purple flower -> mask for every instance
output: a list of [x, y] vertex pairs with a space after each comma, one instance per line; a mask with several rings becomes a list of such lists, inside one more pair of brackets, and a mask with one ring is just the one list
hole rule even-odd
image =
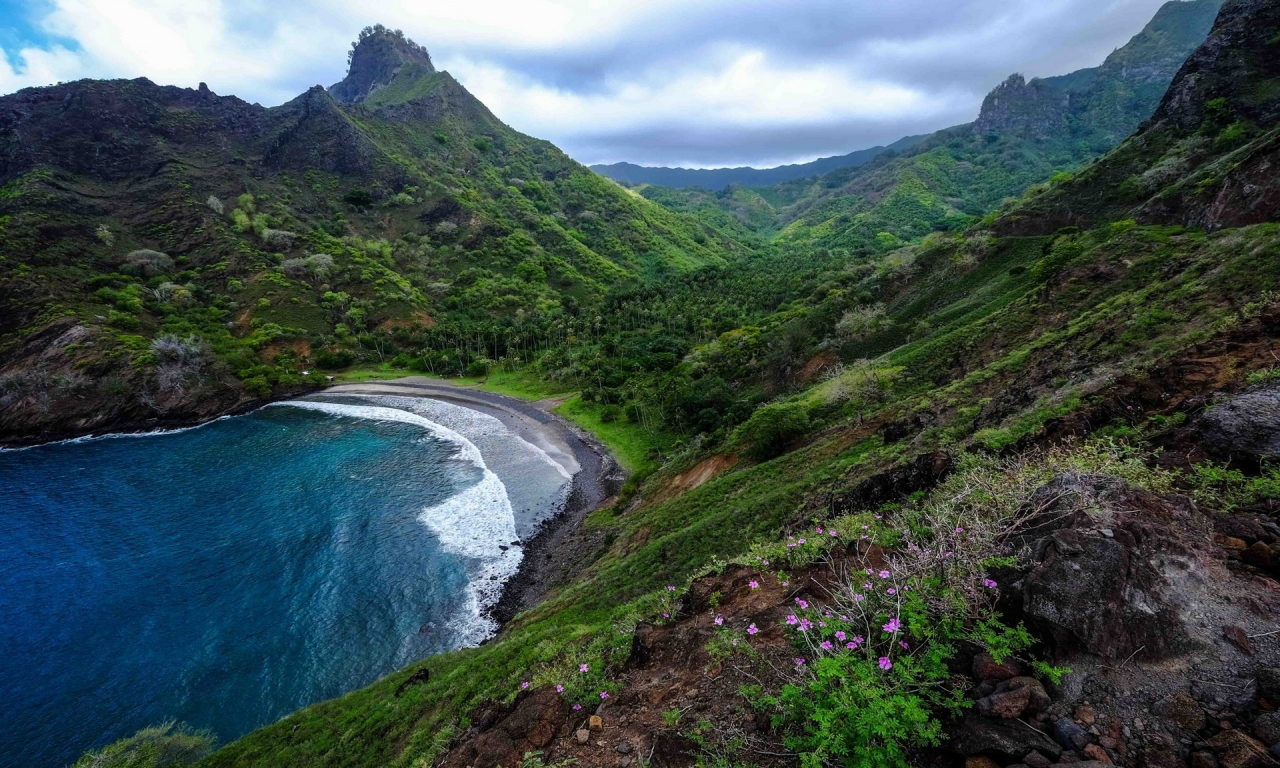
[[899, 646], [905, 650], [909, 650], [909, 644], [905, 641], [899, 641]]
[[796, 616], [793, 614], [786, 617], [786, 623], [789, 625], [795, 625], [799, 623], [799, 621]]
[[881, 669], [886, 671], [892, 668], [893, 665], [891, 661], [888, 657], [879, 657], [878, 664]]
[[862, 585], [863, 589], [867, 590], [871, 590], [875, 588], [874, 587], [872, 583], [868, 582]]
[[669, 613], [665, 612], [662, 613], [663, 618], [669, 618]]
[[804, 618], [800, 618], [800, 631], [806, 631], [812, 627], [812, 623], [808, 620]]
[[983, 580], [983, 585], [990, 589], [994, 589], [999, 585], [993, 580], [988, 578]]
[[964, 531], [963, 527], [957, 526], [955, 530], [956, 534], [963, 533]]
[[847, 636], [845, 632], [841, 631], [838, 631], [834, 634], [838, 641], [843, 642], [845, 641]]
[[762, 563], [764, 566], [768, 566], [770, 565], [769, 561], [765, 560], [763, 560]]
[[802, 666], [805, 664], [805, 659], [799, 657], [795, 659], [795, 663], [797, 667]]
[[823, 650], [832, 650], [833, 644], [829, 641], [823, 641], [820, 646]]
[[715, 626], [723, 626], [724, 620], [722, 616], [717, 615], [714, 620]]
[[838, 532], [835, 530], [830, 530], [827, 534], [831, 537], [838, 537]]
[[806, 539], [802, 538], [798, 540], [798, 544], [802, 545], [806, 544]]
[[824, 532], [822, 527], [817, 527], [815, 530], [817, 534], [821, 534]]
[[850, 650], [857, 650], [858, 644], [854, 642], [848, 642], [845, 647]]
[[900, 630], [902, 626], [900, 621], [896, 616], [888, 621], [882, 628], [884, 631], [891, 634], [896, 633]]
[[521, 687], [522, 691], [524, 689], [528, 689], [530, 685], [531, 684], [528, 681], [522, 682]]
[[881, 570], [878, 575], [880, 579], [886, 579], [890, 578], [891, 573], [887, 570]]
[[588, 664], [581, 664], [579, 668], [579, 669], [581, 673], [585, 673], [589, 671], [589, 667]]
[[880, 520], [878, 519], [883, 519], [883, 517], [884, 516], [876, 514], [878, 515], [875, 515], [875, 519]]
[[873, 570], [869, 568], [865, 569], [865, 571], [866, 575], [871, 575], [873, 574]]
[[667, 591], [676, 591], [676, 587], [673, 585], [669, 585], [666, 587]]
[[867, 525], [862, 525], [861, 528], [863, 530], [869, 530], [869, 526]]
[[758, 633], [758, 629], [753, 623], [748, 627], [747, 632], [750, 636]]
[[582, 709], [582, 706], [579, 704], [574, 704], [573, 706], [573, 710], [577, 711]]
[[854, 598], [856, 602], [861, 602], [865, 599], [864, 595], [860, 594], [856, 594], [855, 593]]
[[860, 644], [864, 642], [864, 638], [860, 636], [855, 636], [852, 641], [856, 644]]
[[795, 601], [798, 606], [802, 609], [808, 609], [808, 603], [804, 600], [800, 598], [796, 598]]
[[891, 587], [887, 589], [887, 594], [891, 595], [895, 595], [898, 591], [894, 588]]
[[756, 589], [760, 586], [759, 585], [758, 581], [753, 580], [749, 582], [749, 587], [752, 589]]
[[609, 698], [609, 695], [607, 691], [601, 691], [599, 695], [600, 699], [605, 700]]
[[558, 693], [563, 693], [564, 689], [564, 686], [560, 684], [556, 684], [556, 689]]
[[783, 581], [782, 583], [781, 581], [781, 586], [785, 586], [783, 587], [789, 586], [789, 582], [785, 581]]

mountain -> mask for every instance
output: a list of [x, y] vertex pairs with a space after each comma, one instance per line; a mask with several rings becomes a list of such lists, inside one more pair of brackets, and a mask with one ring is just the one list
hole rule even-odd
[[378, 362], [410, 350], [417, 363], [439, 372], [456, 371], [569, 335], [592, 322], [593, 309], [615, 283], [725, 263], [744, 252], [739, 244], [711, 227], [648, 202], [587, 170], [550, 144], [511, 130], [404, 35], [378, 26], [364, 30], [351, 53], [348, 77], [328, 90], [317, 86], [280, 107], [268, 108], [211, 92], [156, 85], [149, 80], [79, 81], [0, 96], [0, 437], [19, 440], [186, 421], [240, 408], [323, 379], [315, 368], [340, 368], [370, 356]]
[[[1176, 72], [1150, 120], [1112, 152], [968, 226], [858, 255], [801, 244], [612, 293], [600, 333], [568, 354], [583, 364], [583, 398], [618, 409], [619, 424], [664, 423], [680, 431], [609, 507], [595, 512], [568, 546], [549, 554], [566, 569], [546, 601], [521, 614], [482, 647], [425, 659], [358, 692], [302, 710], [213, 753], [206, 768], [290, 765], [327, 766], [666, 765], [947, 766], [974, 765], [1274, 766], [1280, 649], [1267, 634], [1280, 608], [1280, 422], [1280, 212], [1274, 204], [1280, 14], [1275, 0], [1228, 0], [1205, 40]], [[988, 142], [970, 126], [914, 157], [885, 162], [922, 175], [921, 156]], [[1045, 111], [1010, 114], [1032, 133], [1005, 148], [1031, 152]], [[1122, 101], [1109, 114], [1134, 114]]]
[[704, 213], [718, 208], [745, 226], [792, 245], [806, 243], [863, 253], [887, 250], [937, 231], [967, 226], [1005, 199], [1022, 195], [1028, 188], [1110, 151], [1151, 115], [1181, 64], [1204, 41], [1223, 0], [1172, 1], [1165, 4], [1138, 35], [1110, 55], [1101, 66], [1054, 78], [1028, 80], [1015, 74], [986, 96], [977, 121], [938, 132], [894, 157], [880, 156], [855, 169], [840, 169], [812, 179], [794, 180], [765, 189], [732, 190], [713, 197], [698, 191], [641, 190], [642, 194], [680, 211]]
[[1280, 159], [1280, 139], [1274, 129], [1280, 106], [1280, 39], [1268, 34], [1280, 18], [1280, 9], [1272, 3], [1236, 3], [1226, 7], [1210, 39], [1187, 61], [1152, 116], [1136, 134], [1099, 163], [1024, 201], [993, 223], [995, 230], [1006, 233], [1041, 234], [1064, 226], [1092, 227], [1101, 221], [1132, 219], [1141, 223], [1192, 226], [1211, 231], [1274, 220], [1280, 208], [1280, 184], [1274, 171]]
[[674, 188], [699, 187], [711, 190], [720, 190], [732, 185], [753, 186], [770, 186], [794, 179], [815, 176], [840, 168], [856, 168], [887, 152], [900, 152], [910, 148], [924, 140], [926, 136], [911, 136], [899, 140], [888, 146], [878, 146], [841, 156], [822, 158], [808, 163], [788, 165], [765, 169], [746, 167], [711, 169], [693, 169], [640, 166], [624, 162], [607, 165], [591, 165], [591, 170], [620, 182], [633, 185], [647, 184]]

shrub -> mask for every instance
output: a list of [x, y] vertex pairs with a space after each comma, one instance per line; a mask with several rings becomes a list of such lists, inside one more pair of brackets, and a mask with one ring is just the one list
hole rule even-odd
[[295, 233], [283, 230], [264, 228], [261, 233], [262, 241], [270, 247], [283, 250], [291, 247], [297, 236]]
[[736, 440], [747, 445], [749, 456], [759, 460], [766, 460], [781, 454], [789, 443], [804, 434], [810, 424], [808, 409], [803, 403], [778, 403], [764, 406], [755, 411], [747, 421], [738, 428], [735, 435]]
[[349, 191], [343, 196], [343, 201], [354, 208], [366, 208], [372, 205], [373, 201], [372, 195], [368, 190], [356, 188]]
[[76, 762], [72, 768], [177, 768], [193, 764], [211, 752], [214, 745], [214, 736], [206, 731], [194, 731], [187, 726], [170, 722], [141, 730], [132, 736], [120, 740], [104, 748], [87, 753]]
[[211, 210], [220, 215], [224, 214], [224, 205], [218, 197], [211, 195], [206, 199], [206, 204]]
[[344, 350], [336, 351], [324, 351], [318, 352], [315, 356], [316, 365], [321, 368], [331, 370], [337, 370], [346, 368], [352, 365], [355, 361], [355, 357], [350, 351]]
[[174, 268], [174, 262], [167, 254], [149, 249], [141, 249], [129, 253], [126, 257], [126, 270], [148, 277], [169, 272]]

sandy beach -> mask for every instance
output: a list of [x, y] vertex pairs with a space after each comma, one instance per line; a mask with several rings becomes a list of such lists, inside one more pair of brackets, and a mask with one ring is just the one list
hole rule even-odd
[[571, 491], [563, 511], [546, 521], [534, 537], [524, 544], [524, 558], [516, 575], [507, 582], [499, 601], [490, 614], [502, 625], [519, 613], [538, 604], [553, 586], [572, 578], [594, 559], [594, 553], [602, 544], [580, 529], [584, 519], [617, 493], [626, 475], [604, 446], [582, 430], [549, 411], [556, 401], [529, 402], [427, 377], [408, 377], [394, 380], [335, 385], [324, 391], [331, 394], [391, 395], [430, 398], [461, 405], [498, 418], [512, 431], [541, 449], [573, 475]]

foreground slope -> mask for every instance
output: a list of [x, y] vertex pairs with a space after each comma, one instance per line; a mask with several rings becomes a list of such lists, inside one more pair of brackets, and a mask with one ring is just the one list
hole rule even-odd
[[[586, 765], [996, 765], [1273, 766], [1280, 685], [1280, 643], [1274, 634], [1280, 571], [1279, 459], [1280, 223], [1268, 208], [1208, 231], [1198, 226], [1199, 206], [1146, 222], [1096, 209], [1086, 228], [1035, 221], [1038, 200], [1051, 212], [1111, 194], [1142, 169], [1131, 149], [1150, 129], [1089, 168], [1091, 188], [1062, 180], [981, 228], [930, 237], [920, 244], [864, 259], [832, 259], [816, 267], [808, 291], [751, 324], [699, 343], [680, 365], [647, 382], [656, 401], [676, 378], [718, 379], [732, 401], [764, 377], [788, 382], [733, 430], [695, 424], [659, 471], [587, 521], [576, 546], [589, 551], [589, 565], [484, 647], [426, 660], [364, 690], [302, 711], [214, 753], [206, 766], [537, 765], [575, 759]], [[1265, 97], [1274, 72], [1255, 54], [1280, 38], [1280, 21], [1270, 0], [1229, 0], [1210, 37], [1178, 74], [1161, 114], [1213, 113], [1218, 98], [1255, 123], [1262, 149], [1277, 120]], [[819, 377], [766, 370], [781, 352], [825, 362]], [[651, 333], [677, 333], [673, 317], [626, 313]], [[618, 385], [603, 393], [641, 407], [645, 393]], [[1229, 162], [1242, 149], [1224, 141], [1204, 162]], [[596, 350], [607, 362], [629, 338], [627, 329]], [[707, 279], [700, 293], [738, 284]]]
[[506, 343], [530, 347], [590, 325], [601, 296], [615, 283], [724, 263], [741, 252], [737, 244], [710, 228], [645, 201], [590, 172], [549, 144], [511, 130], [402, 34], [368, 28], [353, 51], [350, 75], [329, 91], [317, 86], [287, 104], [269, 109], [208, 91], [158, 86], [147, 80], [74, 82], [0, 97], [0, 434], [10, 441], [203, 419], [322, 379], [313, 369], [342, 367], [358, 356], [393, 357], [404, 348], [397, 338], [435, 328], [436, 367], [443, 373], [506, 354]]

